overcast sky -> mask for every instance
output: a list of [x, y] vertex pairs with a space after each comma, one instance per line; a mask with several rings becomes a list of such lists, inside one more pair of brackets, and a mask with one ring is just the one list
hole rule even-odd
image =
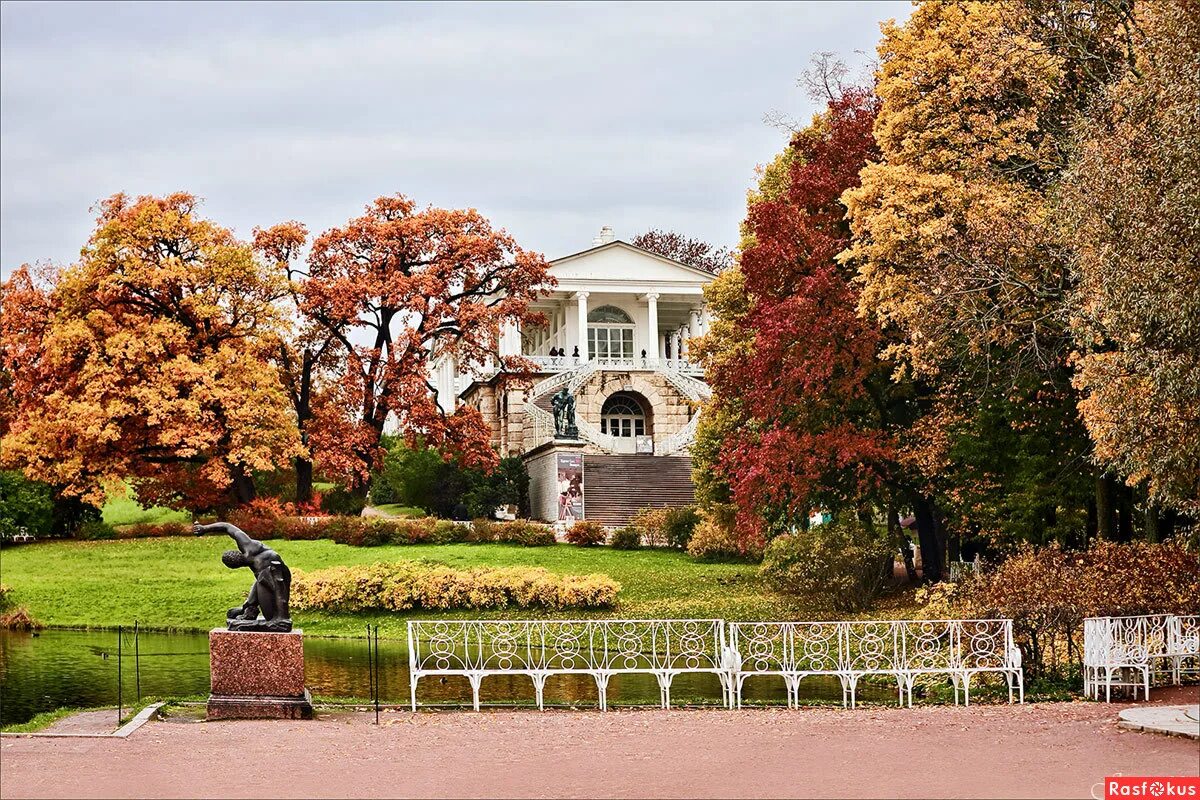
[[254, 226], [297, 218], [316, 232], [344, 222], [378, 195], [403, 192], [422, 204], [477, 208], [528, 248], [556, 257], [587, 247], [602, 224], [612, 224], [622, 239], [656, 226], [732, 246], [755, 168], [781, 149], [786, 135], [762, 121], [773, 110], [805, 120], [817, 107], [795, 83], [813, 53], [832, 50], [858, 66], [873, 58], [881, 20], [907, 17], [909, 3], [695, 4], [132, 4], [4, 3], [0, 8], [0, 264], [6, 274], [25, 261], [73, 261], [92, 227], [94, 202], [118, 191], [140, 194], [187, 190], [204, 198], [203, 212], [247, 237]]

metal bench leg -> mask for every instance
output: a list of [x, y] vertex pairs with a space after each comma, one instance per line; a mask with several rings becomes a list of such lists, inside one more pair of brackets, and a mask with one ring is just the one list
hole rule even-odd
[[856, 688], [858, 676], [851, 675], [849, 678], [850, 706], [851, 710], [856, 708]]
[[532, 673], [531, 677], [534, 687], [537, 704], [539, 711], [544, 710], [544, 688], [548, 675], [541, 673]]
[[959, 700], [960, 686], [960, 676], [951, 672], [950, 676], [954, 687], [955, 699], [955, 704], [956, 706], [960, 704]]
[[969, 707], [969, 697], [971, 673], [965, 672], [963, 676], [964, 696], [964, 705]]
[[1112, 667], [1105, 667], [1105, 681], [1106, 703], [1111, 703]]
[[417, 683], [420, 677], [415, 675], [410, 679], [411, 708], [413, 712], [417, 711], [417, 698], [416, 700]]
[[670, 686], [673, 678], [673, 674], [668, 672], [655, 673], [660, 688], [661, 702], [662, 709], [670, 709]]
[[903, 707], [905, 703], [905, 680], [903, 676], [898, 674], [897, 676], [898, 686], [898, 706]]
[[600, 708], [601, 711], [607, 711], [607, 687], [611, 675], [604, 673], [595, 673], [594, 676], [597, 684]]
[[476, 673], [470, 673], [467, 676], [471, 686], [473, 697], [473, 707], [475, 711], [480, 711], [480, 686], [483, 675]]
[[742, 692], [744, 683], [748, 675], [739, 673], [736, 677], [736, 709], [740, 710], [742, 707]]

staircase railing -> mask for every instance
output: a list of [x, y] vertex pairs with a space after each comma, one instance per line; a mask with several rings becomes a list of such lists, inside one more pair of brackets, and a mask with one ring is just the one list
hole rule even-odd
[[663, 440], [661, 444], [656, 450], [656, 455], [670, 455], [687, 449], [694, 442], [701, 412], [697, 410], [685, 427]]

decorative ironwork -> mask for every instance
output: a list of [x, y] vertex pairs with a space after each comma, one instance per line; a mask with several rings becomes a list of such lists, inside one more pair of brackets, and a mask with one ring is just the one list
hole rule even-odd
[[1145, 700], [1149, 697], [1153, 668], [1165, 660], [1169, 666], [1172, 683], [1181, 684], [1182, 672], [1200, 672], [1200, 617], [1172, 615], [1140, 615], [1120, 617], [1093, 617], [1084, 620], [1084, 693], [1098, 700], [1101, 686], [1105, 691], [1106, 702], [1111, 701], [1112, 687], [1129, 688], [1136, 699], [1138, 689], [1142, 689]]
[[911, 706], [914, 682], [918, 675], [945, 674], [954, 682], [956, 703], [961, 689], [965, 703], [969, 705], [970, 680], [979, 673], [995, 672], [1005, 676], [1011, 703], [1016, 690], [1023, 703], [1023, 673], [1019, 650], [1013, 645], [1011, 620], [991, 620], [949, 620], [729, 623], [731, 650], [738, 659], [731, 676], [735, 705], [740, 707], [743, 682], [751, 675], [777, 675], [785, 680], [790, 707], [798, 704], [799, 682], [808, 676], [821, 675], [837, 678], [843, 687], [843, 705], [855, 707], [858, 681], [868, 675], [890, 676], [896, 681], [900, 702]]
[[631, 673], [654, 674], [660, 687], [662, 708], [670, 707], [670, 689], [673, 678], [680, 673], [712, 673], [720, 679], [727, 706], [730, 700], [725, 656], [724, 620], [593, 620], [445, 621], [409, 621], [408, 626], [411, 701], [414, 711], [417, 706], [416, 691], [420, 677], [458, 675], [468, 678], [472, 691], [474, 709], [479, 709], [482, 678], [499, 674], [524, 674], [531, 678], [539, 710], [544, 707], [544, 685], [552, 674], [588, 674], [596, 681], [601, 710], [607, 709], [607, 685], [613, 675]]
[[1016, 691], [1023, 703], [1023, 675], [1019, 650], [1013, 645], [1011, 620], [944, 620], [726, 623], [722, 620], [627, 620], [409, 621], [408, 625], [411, 703], [417, 709], [416, 688], [421, 677], [459, 675], [468, 678], [476, 710], [483, 677], [501, 674], [522, 674], [530, 677], [539, 709], [544, 707], [544, 685], [552, 674], [587, 674], [596, 681], [601, 709], [607, 709], [607, 687], [612, 675], [634, 673], [654, 675], [660, 687], [662, 708], [670, 707], [671, 680], [681, 673], [709, 673], [719, 678], [726, 707], [740, 707], [744, 682], [752, 675], [779, 676], [785, 681], [789, 707], [797, 707], [801, 680], [811, 676], [832, 676], [841, 682], [844, 705], [855, 707], [858, 681], [868, 675], [891, 676], [897, 683], [900, 704], [912, 705], [913, 682], [919, 675], [942, 674], [954, 681], [956, 702], [960, 691], [969, 706], [971, 678], [981, 673], [1000, 673], [1007, 680], [1010, 703]]

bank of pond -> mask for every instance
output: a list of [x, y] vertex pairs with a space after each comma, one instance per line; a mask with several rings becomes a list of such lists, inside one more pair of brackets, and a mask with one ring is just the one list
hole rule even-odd
[[[127, 631], [118, 646], [118, 632], [49, 629], [38, 632], [0, 631], [0, 727], [24, 723], [37, 714], [59, 708], [116, 706], [119, 674], [121, 701], [130, 705], [142, 697], [203, 697], [209, 693], [208, 637], [206, 633], [139, 633], [136, 639]], [[366, 639], [309, 637], [304, 638], [306, 683], [317, 698], [364, 698], [371, 695]], [[407, 704], [409, 696], [408, 650], [403, 625], [393, 631], [381, 630], [379, 692], [381, 703]], [[654, 676], [636, 674], [614, 676], [608, 691], [608, 704], [657, 706], [661, 697]], [[562, 675], [549, 679], [546, 688], [546, 703], [592, 707], [598, 702], [595, 681], [588, 675]], [[720, 684], [714, 675], [681, 674], [673, 682], [672, 697], [678, 702], [721, 705]], [[471, 691], [465, 677], [422, 680], [421, 705], [471, 705]], [[484, 679], [481, 696], [484, 703], [511, 704], [518, 698], [528, 705], [532, 696], [528, 677], [499, 675]], [[802, 682], [801, 701], [840, 703], [842, 695], [837, 679], [813, 679]], [[786, 704], [783, 681], [765, 681], [748, 683], [746, 697], [751, 702]], [[860, 701], [894, 702], [895, 689], [883, 684], [860, 693]]]

